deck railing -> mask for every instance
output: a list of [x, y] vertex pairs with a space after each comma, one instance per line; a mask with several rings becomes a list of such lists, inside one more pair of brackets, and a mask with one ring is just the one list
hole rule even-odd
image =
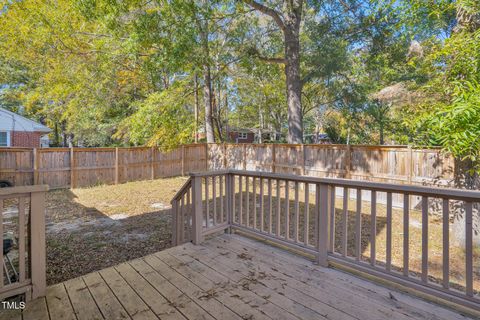
[[0, 230], [4, 243], [4, 249], [0, 253], [2, 266], [0, 270], [0, 301], [24, 293], [27, 301], [45, 295], [46, 285], [46, 258], [45, 235], [45, 196], [48, 186], [38, 185], [7, 188], [0, 189]]
[[[411, 186], [338, 179], [322, 178], [248, 171], [225, 170], [212, 172], [192, 174], [189, 180], [172, 201], [174, 216], [173, 243], [178, 244], [189, 241], [198, 244], [209, 234], [223, 230], [234, 231], [261, 238], [295, 250], [313, 258], [322, 266], [334, 265], [379, 278], [458, 304], [476, 309], [480, 309], [480, 249], [473, 250], [474, 216], [479, 214], [480, 192], [451, 189]], [[450, 236], [454, 212], [457, 220], [461, 217], [465, 239], [463, 245], [454, 244]], [[422, 200], [420, 206], [412, 208], [410, 199], [414, 196], [420, 196]], [[403, 206], [399, 208], [392, 205], [393, 196], [403, 198]], [[386, 204], [378, 202], [377, 198], [381, 192], [386, 199]], [[458, 269], [463, 271], [459, 278]]]

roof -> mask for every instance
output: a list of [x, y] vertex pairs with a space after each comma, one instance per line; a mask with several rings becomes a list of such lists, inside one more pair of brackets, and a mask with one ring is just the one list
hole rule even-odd
[[12, 131], [33, 132], [41, 132], [48, 133], [52, 131], [51, 129], [39, 123], [34, 121], [15, 113], [2, 108], [0, 108], [0, 130]]

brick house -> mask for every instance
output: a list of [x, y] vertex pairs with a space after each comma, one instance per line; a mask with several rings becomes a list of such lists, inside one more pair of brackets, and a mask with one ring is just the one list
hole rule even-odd
[[49, 147], [48, 134], [53, 130], [41, 124], [26, 118], [20, 115], [4, 109], [0, 107], [0, 147]]
[[253, 143], [255, 139], [255, 133], [248, 129], [230, 129], [232, 130], [228, 132], [228, 135], [229, 141], [236, 143]]

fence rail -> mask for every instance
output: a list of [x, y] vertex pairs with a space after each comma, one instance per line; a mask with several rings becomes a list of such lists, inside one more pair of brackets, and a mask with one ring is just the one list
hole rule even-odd
[[[192, 174], [185, 187], [173, 201], [174, 213], [174, 245], [189, 241], [200, 244], [206, 236], [216, 231], [232, 230], [258, 237], [294, 249], [312, 257], [322, 266], [332, 264], [371, 275], [452, 302], [480, 310], [480, 273], [477, 267], [480, 262], [480, 256], [474, 253], [472, 216], [480, 202], [480, 192], [418, 186], [412, 186], [328, 178], [319, 178], [285, 174], [235, 170], [222, 170], [211, 172]], [[463, 251], [464, 259], [457, 255], [456, 247], [450, 240], [450, 214], [455, 210], [460, 210], [465, 216], [463, 227], [466, 235]], [[431, 229], [431, 199], [437, 199], [441, 204], [440, 228]], [[420, 210], [412, 210], [408, 203], [413, 196], [422, 198]], [[394, 194], [404, 199], [401, 209], [393, 209]], [[441, 260], [437, 259], [432, 242], [439, 237]], [[464, 277], [459, 280], [457, 271], [451, 272], [453, 267], [462, 269]], [[418, 213], [421, 219], [418, 228], [411, 229]], [[379, 203], [377, 196], [385, 193], [386, 204]], [[180, 230], [187, 230], [180, 238]], [[384, 238], [379, 237], [380, 233], [385, 234]]]
[[[48, 184], [51, 188], [84, 187], [99, 184], [111, 184], [173, 176], [184, 175], [190, 172], [210, 170], [235, 169], [297, 174], [318, 177], [330, 177], [404, 184], [451, 186], [458, 181], [458, 170], [453, 158], [443, 153], [438, 149], [417, 149], [401, 146], [367, 146], [319, 145], [252, 144], [198, 144], [183, 146], [170, 152], [163, 152], [155, 148], [55, 148], [39, 149], [17, 148], [0, 148], [0, 179], [12, 181], [16, 185]], [[401, 199], [394, 195], [393, 204], [401, 204]]]
[[0, 259], [3, 265], [0, 269], [0, 300], [20, 294], [26, 294], [27, 300], [45, 295], [46, 285], [46, 258], [45, 235], [45, 196], [48, 186], [36, 185], [38, 186], [25, 186], [0, 189], [0, 234], [3, 240], [3, 250], [0, 254]]

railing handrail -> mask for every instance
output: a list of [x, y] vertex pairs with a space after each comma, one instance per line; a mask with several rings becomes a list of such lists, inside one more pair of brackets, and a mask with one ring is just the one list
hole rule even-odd
[[49, 186], [47, 185], [32, 185], [30, 186], [22, 186], [12, 187], [0, 188], [0, 196], [5, 196], [17, 194], [31, 193], [38, 192], [45, 192], [49, 190]]
[[171, 201], [171, 203], [172, 203], [180, 198], [185, 192], [189, 187], [191, 184], [191, 177], [188, 178], [188, 179], [183, 185], [180, 189], [174, 196]]
[[403, 193], [415, 195], [430, 196], [440, 198], [448, 197], [453, 200], [474, 201], [480, 201], [480, 192], [478, 191], [456, 189], [450, 188], [430, 187], [410, 185], [404, 185], [389, 183], [383, 183], [360, 180], [345, 179], [339, 178], [321, 178], [289, 174], [242, 170], [228, 169], [230, 170], [222, 170], [206, 172], [190, 173], [190, 177], [208, 177], [229, 174], [233, 174], [261, 178], [266, 178], [302, 182], [316, 184], [316, 183], [332, 185], [340, 187], [359, 188], [378, 191]]

